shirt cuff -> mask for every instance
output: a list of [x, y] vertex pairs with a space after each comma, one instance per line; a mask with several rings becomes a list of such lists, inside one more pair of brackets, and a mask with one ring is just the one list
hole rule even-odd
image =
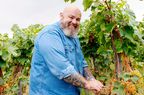
[[83, 63], [83, 68], [88, 66], [87, 62], [84, 60]]
[[59, 79], [62, 79], [67, 77], [71, 75], [72, 74], [77, 73], [73, 66], [68, 66], [66, 69], [62, 70], [61, 75], [60, 73]]

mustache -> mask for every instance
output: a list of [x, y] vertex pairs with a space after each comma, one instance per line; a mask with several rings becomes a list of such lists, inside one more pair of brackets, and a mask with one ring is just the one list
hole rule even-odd
[[78, 24], [74, 24], [69, 22], [68, 25], [69, 26], [73, 25], [72, 26], [76, 29], [80, 27], [79, 26]]

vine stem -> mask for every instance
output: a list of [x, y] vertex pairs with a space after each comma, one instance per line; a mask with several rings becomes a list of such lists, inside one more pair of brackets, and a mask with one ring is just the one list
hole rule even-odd
[[114, 52], [114, 54], [116, 65], [115, 63], [116, 71], [116, 78], [119, 79], [119, 77], [118, 77], [121, 72], [121, 70], [120, 66], [121, 68], [119, 56], [116, 50], [116, 48], [114, 44], [114, 37], [112, 33], [111, 34], [111, 38], [112, 44], [112, 48]]

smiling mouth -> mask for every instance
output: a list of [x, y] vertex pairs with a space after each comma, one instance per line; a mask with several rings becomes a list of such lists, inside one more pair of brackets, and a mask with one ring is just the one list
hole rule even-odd
[[76, 30], [78, 26], [77, 24], [74, 24], [70, 22], [68, 24], [69, 27], [74, 27]]
[[70, 24], [69, 27], [74, 27], [72, 28], [77, 29], [77, 25], [74, 25]]

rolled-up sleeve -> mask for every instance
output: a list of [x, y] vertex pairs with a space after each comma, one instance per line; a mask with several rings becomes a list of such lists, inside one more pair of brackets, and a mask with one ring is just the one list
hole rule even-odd
[[83, 68], [88, 66], [88, 65], [85, 59], [83, 59]]
[[41, 54], [44, 59], [45, 63], [47, 64], [48, 68], [54, 76], [55, 76], [60, 79], [62, 79], [74, 73], [76, 73], [76, 71], [72, 65], [70, 63], [65, 54], [65, 51], [64, 46], [59, 35], [57, 33], [53, 32], [54, 33], [46, 33], [42, 35], [39, 38], [37, 42], [40, 54]]

